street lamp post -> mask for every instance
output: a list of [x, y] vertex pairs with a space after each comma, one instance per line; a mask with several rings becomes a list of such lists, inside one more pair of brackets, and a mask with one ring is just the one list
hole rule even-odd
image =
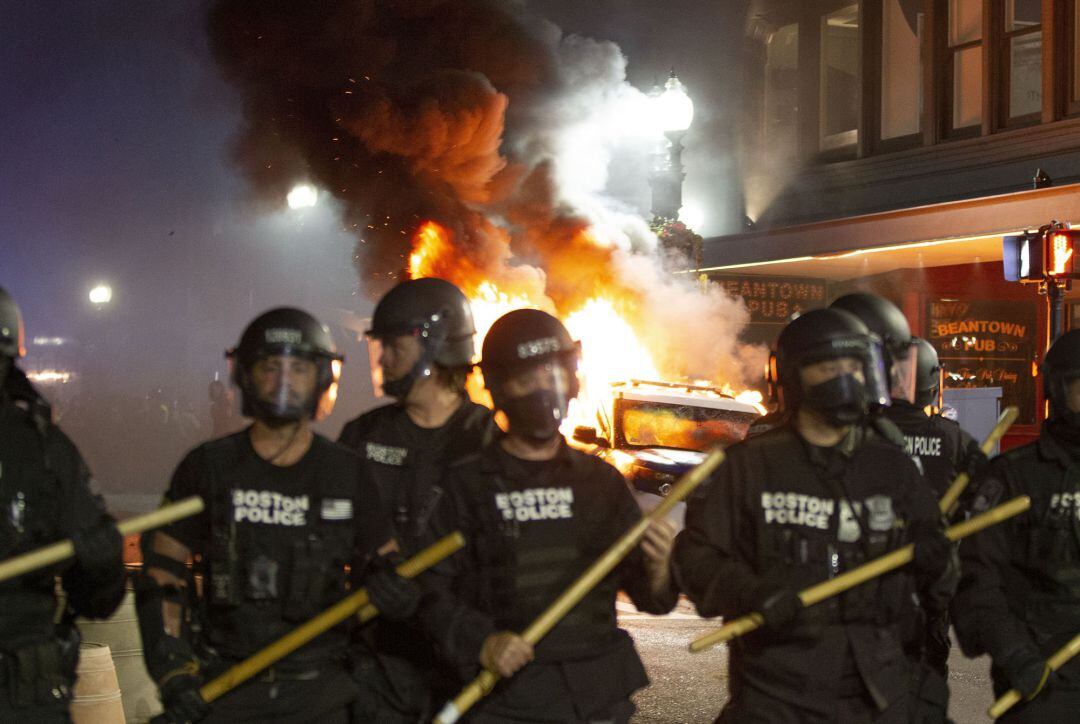
[[663, 133], [665, 140], [654, 155], [650, 170], [649, 181], [652, 193], [652, 205], [651, 212], [654, 216], [677, 221], [682, 203], [682, 184], [685, 177], [685, 170], [681, 160], [683, 138], [693, 119], [693, 103], [673, 69], [662, 90], [653, 96], [653, 107], [656, 121]]

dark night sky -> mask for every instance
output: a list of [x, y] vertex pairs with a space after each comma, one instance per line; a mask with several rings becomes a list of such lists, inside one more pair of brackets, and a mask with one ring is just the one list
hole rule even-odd
[[[206, 380], [226, 370], [221, 354], [251, 317], [271, 305], [298, 304], [329, 320], [341, 319], [343, 309], [366, 314], [371, 305], [359, 291], [351, 262], [352, 238], [342, 232], [330, 208], [267, 215], [246, 207], [242, 182], [230, 167], [226, 149], [239, 117], [232, 91], [219, 79], [206, 50], [202, 0], [137, 1], [1, 0], [0, 23], [0, 281], [22, 304], [30, 335], [69, 335], [84, 341], [79, 362], [97, 366], [103, 385], [124, 385], [136, 393], [156, 386], [204, 405]], [[537, 0], [530, 4], [566, 30], [618, 42], [630, 60], [630, 80], [644, 90], [673, 64], [695, 98], [699, 112], [687, 140], [687, 195], [701, 198], [726, 186], [732, 169], [721, 152], [726, 148], [734, 64], [743, 2], [624, 0]], [[350, 359], [337, 424], [369, 403], [365, 349], [335, 330]], [[115, 300], [108, 310], [91, 310], [85, 294], [98, 279], [112, 283]]]

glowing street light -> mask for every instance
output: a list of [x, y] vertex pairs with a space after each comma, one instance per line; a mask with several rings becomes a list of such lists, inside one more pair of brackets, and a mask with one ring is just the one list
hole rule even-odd
[[318, 192], [316, 188], [310, 184], [302, 183], [294, 186], [287, 196], [287, 202], [290, 209], [296, 209], [314, 207], [318, 199]]
[[681, 161], [682, 139], [693, 120], [695, 106], [673, 69], [662, 90], [658, 90], [652, 97], [654, 123], [663, 131], [666, 140], [653, 156], [649, 180], [652, 191], [652, 215], [677, 221], [682, 203], [682, 184], [685, 177], [685, 170]]
[[694, 114], [694, 105], [686, 90], [685, 85], [679, 81], [673, 69], [665, 84], [662, 92], [654, 98], [656, 118], [661, 128], [665, 133], [684, 132], [690, 127]]
[[91, 303], [100, 306], [108, 304], [111, 302], [113, 291], [110, 285], [106, 284], [98, 284], [90, 290], [88, 297]]

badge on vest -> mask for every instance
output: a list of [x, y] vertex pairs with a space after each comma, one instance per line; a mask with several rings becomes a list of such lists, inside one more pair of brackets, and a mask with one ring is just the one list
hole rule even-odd
[[367, 459], [383, 464], [397, 466], [404, 465], [408, 453], [408, 449], [404, 448], [389, 446], [371, 442], [367, 442], [366, 447]]
[[352, 499], [340, 499], [324, 498], [321, 504], [321, 516], [322, 520], [335, 521], [351, 520], [353, 516]]

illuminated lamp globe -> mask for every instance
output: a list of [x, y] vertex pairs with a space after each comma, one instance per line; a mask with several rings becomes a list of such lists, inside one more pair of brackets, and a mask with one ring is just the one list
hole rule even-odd
[[318, 192], [316, 188], [309, 184], [299, 184], [294, 186], [287, 196], [287, 202], [290, 209], [296, 209], [314, 207], [318, 199]]
[[108, 284], [99, 284], [91, 289], [88, 296], [90, 303], [97, 305], [104, 305], [111, 302], [113, 290]]
[[694, 110], [693, 101], [686, 92], [686, 88], [673, 72], [667, 80], [661, 93], [654, 97], [656, 120], [664, 132], [684, 132], [689, 128], [693, 120]]

